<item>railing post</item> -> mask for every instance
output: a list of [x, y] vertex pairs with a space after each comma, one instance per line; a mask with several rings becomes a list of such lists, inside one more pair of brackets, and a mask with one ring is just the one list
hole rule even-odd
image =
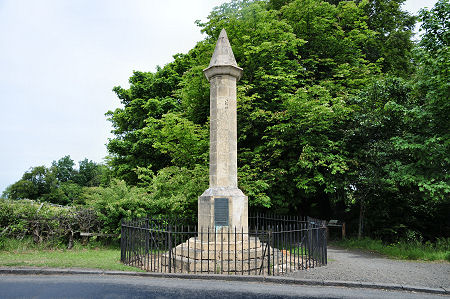
[[168, 229], [168, 239], [169, 255], [169, 259], [168, 263], [169, 273], [171, 273], [172, 259], [172, 247], [171, 232], [172, 228], [171, 224], [169, 224]]
[[327, 265], [327, 245], [328, 239], [325, 235], [324, 246], [324, 265]]
[[[318, 256], [319, 246], [320, 242], [319, 244], [319, 232], [320, 228], [319, 227], [316, 229], [316, 233], [315, 236], [316, 234], [315, 240], [316, 238], [316, 249], [317, 253], [315, 253], [316, 256]], [[319, 262], [316, 262], [316, 267], [318, 263]], [[319, 257], [315, 258], [317, 259]]]
[[124, 232], [123, 221], [123, 217], [121, 220], [121, 237], [120, 241], [121, 247], [121, 262], [124, 263], [124, 245], [123, 247], [124, 241]]
[[272, 234], [270, 228], [268, 230], [268, 245], [269, 243], [268, 252], [268, 275], [270, 275], [271, 271], [270, 266], [271, 268], [270, 264], [271, 265], [270, 261], [271, 257], [270, 252], [271, 247], [273, 248], [272, 244], [271, 243]]
[[145, 221], [145, 254], [148, 254], [149, 252], [149, 243], [150, 239], [149, 234], [149, 218], [147, 217]]
[[346, 237], [346, 225], [344, 221], [342, 224], [342, 239], [345, 239]]

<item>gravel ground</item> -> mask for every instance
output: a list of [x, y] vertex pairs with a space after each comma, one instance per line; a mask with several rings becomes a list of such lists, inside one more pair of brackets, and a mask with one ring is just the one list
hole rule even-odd
[[338, 280], [343, 281], [390, 283], [436, 288], [443, 287], [450, 290], [450, 263], [444, 262], [440, 263], [396, 260], [386, 258], [378, 254], [354, 250], [347, 250], [334, 247], [328, 247], [328, 265], [312, 269], [300, 271], [291, 274], [292, 277], [306, 279]]

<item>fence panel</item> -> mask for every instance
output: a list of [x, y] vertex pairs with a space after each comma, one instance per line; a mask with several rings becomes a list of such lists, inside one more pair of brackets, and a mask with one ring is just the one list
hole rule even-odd
[[253, 227], [246, 233], [243, 229], [225, 227], [213, 228], [200, 228], [199, 232], [196, 227], [148, 217], [144, 219], [122, 220], [121, 227], [121, 261], [125, 264], [141, 268], [147, 271], [171, 273], [191, 273], [257, 275], [280, 275], [297, 270], [313, 268], [327, 263], [327, 251], [326, 228], [323, 221], [311, 218], [303, 219], [296, 217], [289, 218], [271, 215], [267, 216], [259, 215], [252, 220]]

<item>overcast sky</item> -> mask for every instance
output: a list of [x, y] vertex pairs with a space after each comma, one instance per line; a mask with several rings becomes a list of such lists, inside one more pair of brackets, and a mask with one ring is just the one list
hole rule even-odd
[[[23, 173], [33, 166], [45, 165], [50, 166], [52, 161], [69, 154], [76, 163], [85, 158], [101, 163], [107, 154], [105, 143], [110, 136], [111, 126], [104, 115], [107, 111], [119, 107], [119, 101], [112, 91], [113, 86], [128, 87], [128, 80], [133, 70], [154, 71], [157, 65], [162, 66], [171, 61], [174, 54], [185, 53], [204, 38], [194, 22], [198, 19], [205, 20], [212, 8], [228, 1], [221, 0], [27, 0], [0, 0], [0, 194], [9, 185], [20, 179]], [[413, 13], [423, 6], [433, 7], [435, 0], [407, 0], [404, 8]]]

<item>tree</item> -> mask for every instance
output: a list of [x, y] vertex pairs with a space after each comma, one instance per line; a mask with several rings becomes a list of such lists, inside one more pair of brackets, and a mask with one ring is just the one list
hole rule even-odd
[[73, 181], [80, 186], [90, 187], [99, 186], [101, 182], [102, 176], [102, 166], [86, 158], [85, 160], [79, 161], [79, 168], [77, 172], [73, 177]]
[[110, 169], [106, 165], [98, 164], [92, 161], [85, 159], [79, 162], [79, 170], [73, 169], [74, 163], [68, 154], [57, 161], [53, 161], [51, 167], [41, 166], [33, 167], [28, 171], [23, 174], [22, 179], [8, 187], [2, 195], [12, 199], [25, 199], [40, 200], [62, 205], [71, 204], [84, 204], [83, 193], [83, 187], [93, 187], [101, 185], [109, 186], [111, 178]]
[[375, 31], [376, 35], [371, 39], [367, 40], [364, 51], [368, 60], [373, 62], [380, 61], [382, 65], [383, 72], [402, 77], [407, 77], [412, 73], [413, 69], [411, 62], [412, 56], [413, 43], [411, 39], [416, 21], [416, 17], [412, 16], [408, 12], [401, 10], [401, 6], [406, 0], [371, 0], [367, 1], [361, 1], [361, 6], [364, 10], [367, 17], [367, 24], [369, 29]]
[[370, 38], [375, 34], [364, 22], [364, 10], [354, 3], [343, 3], [337, 6], [319, 1], [289, 1], [278, 10], [266, 10], [263, 2], [250, 3], [236, 1], [222, 6], [211, 14], [207, 23], [201, 24], [203, 31], [214, 37], [222, 27], [226, 28], [229, 37], [234, 46], [233, 50], [240, 66], [244, 68], [244, 75], [239, 84], [238, 100], [239, 172], [240, 181], [245, 192], [252, 195], [250, 205], [268, 207], [272, 206], [283, 211], [297, 211], [301, 213], [315, 213], [310, 208], [314, 202], [322, 201], [325, 206], [330, 193], [335, 193], [337, 188], [343, 188], [343, 176], [348, 168], [346, 153], [341, 150], [342, 143], [339, 139], [346, 125], [351, 108], [346, 106], [346, 97], [357, 92], [369, 81], [369, 76], [379, 74], [379, 66], [366, 60], [362, 51], [366, 39]]
[[66, 182], [72, 180], [74, 174], [74, 170], [73, 168], [75, 164], [73, 160], [71, 159], [69, 155], [67, 155], [57, 161], [53, 161], [52, 163], [52, 167], [54, 167], [54, 171], [59, 182]]
[[174, 96], [174, 91], [179, 83], [181, 77], [185, 70], [183, 56], [179, 55], [173, 63], [171, 63], [164, 68], [159, 68], [156, 74], [139, 72], [135, 72], [130, 79], [130, 89], [124, 89], [120, 87], [113, 88], [124, 106], [124, 108], [119, 108], [114, 111], [109, 111], [107, 114], [114, 128], [113, 133], [118, 137], [111, 140], [107, 146], [110, 153], [110, 163], [116, 176], [125, 180], [129, 183], [134, 184], [138, 182], [136, 171], [138, 167], [146, 167], [151, 165], [155, 171], [168, 165], [170, 160], [168, 156], [153, 148], [153, 139], [148, 134], [147, 124], [151, 125], [153, 120], [158, 120], [166, 113], [170, 111], [176, 111], [179, 106], [179, 102]]
[[448, 31], [450, 11], [449, 1], [438, 1], [433, 9], [421, 11], [423, 37], [414, 53], [416, 70], [414, 79], [411, 84], [398, 79], [378, 81], [365, 93], [361, 94], [356, 104], [363, 109], [357, 111], [355, 119], [358, 123], [351, 134], [354, 147], [349, 151], [359, 153], [354, 183], [356, 196], [361, 206], [361, 212], [365, 207], [370, 220], [367, 227], [386, 239], [395, 239], [410, 234], [428, 239], [450, 235], [450, 221], [448, 220], [450, 184], [450, 141], [448, 129], [449, 125], [450, 104], [448, 98], [450, 93], [449, 84], [449, 38]]
[[449, 46], [450, 35], [449, 31], [450, 23], [450, 6], [449, 1], [445, 0], [440, 0], [436, 2], [436, 3], [434, 8], [429, 10], [425, 9], [420, 9], [420, 16], [422, 23], [420, 31], [423, 32], [420, 43], [420, 46], [424, 48], [428, 51], [432, 53], [436, 54], [440, 52]]
[[57, 181], [56, 176], [51, 170], [44, 166], [36, 166], [38, 167], [33, 167], [28, 171], [23, 174], [22, 179], [8, 187], [7, 192], [7, 197], [13, 199], [30, 199], [34, 200], [38, 199], [47, 194], [50, 194], [57, 186]]
[[409, 107], [413, 107], [411, 100], [411, 86], [403, 80], [398, 78], [386, 78], [388, 79], [375, 80], [363, 91], [357, 96], [352, 98], [350, 103], [359, 108], [352, 115], [352, 123], [346, 133], [346, 140], [345, 145], [352, 156], [354, 162], [351, 166], [351, 174], [348, 179], [352, 194], [350, 205], [355, 205], [359, 210], [359, 235], [363, 233], [363, 225], [369, 230], [376, 230], [383, 233], [382, 237], [394, 236], [396, 227], [405, 226], [407, 219], [401, 216], [408, 214], [402, 201], [401, 192], [403, 191], [395, 178], [396, 173], [390, 168], [401, 159], [409, 158], [396, 150], [392, 140], [406, 132], [408, 128], [403, 121], [403, 111]]

